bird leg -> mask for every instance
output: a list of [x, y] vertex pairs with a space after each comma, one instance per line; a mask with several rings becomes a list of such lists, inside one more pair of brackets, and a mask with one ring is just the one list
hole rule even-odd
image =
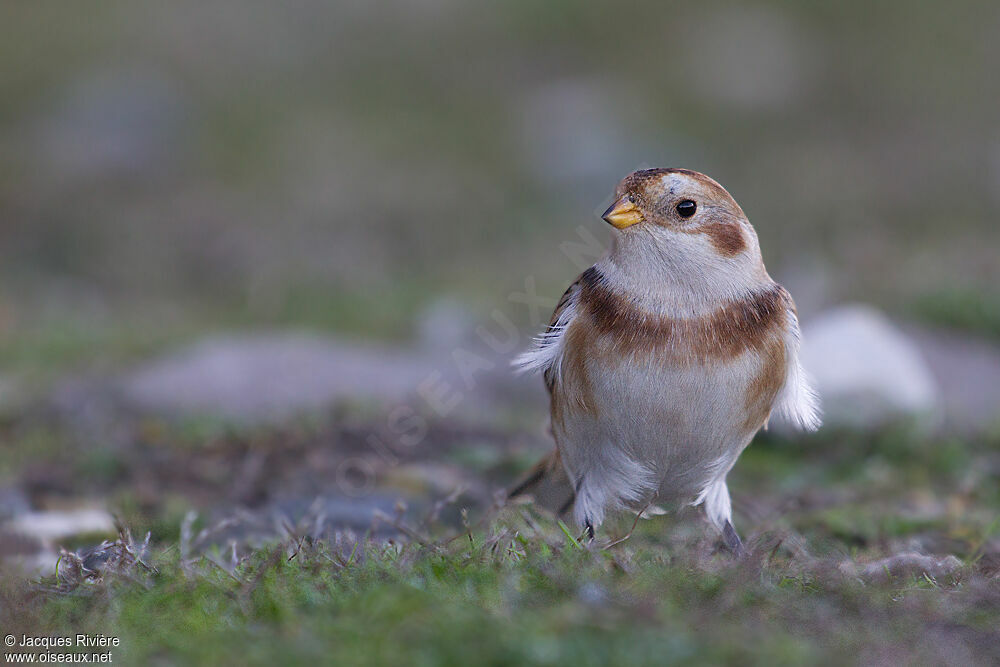
[[576, 499], [576, 495], [574, 491], [557, 512], [557, 516], [561, 516], [565, 514], [573, 505]]
[[722, 532], [725, 545], [737, 559], [742, 559], [748, 554], [733, 526], [730, 520], [726, 520]]
[[507, 493], [507, 498], [511, 499], [524, 494], [528, 490], [540, 482], [547, 472], [544, 467], [540, 467], [530, 472], [527, 477], [511, 490]]

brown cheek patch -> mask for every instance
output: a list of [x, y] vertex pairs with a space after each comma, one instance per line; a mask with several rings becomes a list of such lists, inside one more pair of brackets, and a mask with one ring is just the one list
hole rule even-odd
[[715, 248], [724, 256], [731, 257], [741, 253], [746, 247], [746, 242], [739, 224], [720, 222], [713, 222], [697, 228], [698, 232], [706, 234]]
[[769, 417], [775, 400], [784, 382], [786, 376], [787, 364], [784, 341], [778, 336], [772, 336], [765, 345], [760, 355], [761, 367], [759, 372], [748, 387], [746, 399], [746, 405], [747, 417], [743, 425], [745, 430], [752, 433], [761, 428]]
[[779, 285], [774, 285], [742, 300], [730, 302], [707, 315], [695, 318], [673, 318], [651, 314], [608, 289], [600, 272], [592, 267], [581, 276], [580, 304], [585, 308], [597, 332], [612, 339], [618, 350], [633, 353], [653, 353], [677, 363], [703, 363], [734, 358], [750, 349], [762, 352], [770, 339], [784, 330], [791, 296]]

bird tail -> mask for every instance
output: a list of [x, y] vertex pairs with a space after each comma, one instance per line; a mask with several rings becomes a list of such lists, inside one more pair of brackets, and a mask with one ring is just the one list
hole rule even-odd
[[561, 514], [567, 511], [572, 505], [575, 499], [575, 492], [562, 464], [558, 449], [554, 449], [551, 453], [545, 456], [520, 478], [507, 494], [508, 499], [530, 494], [534, 496], [537, 504]]

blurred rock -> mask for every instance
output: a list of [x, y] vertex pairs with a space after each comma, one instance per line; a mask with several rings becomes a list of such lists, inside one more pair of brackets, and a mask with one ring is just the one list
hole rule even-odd
[[339, 404], [410, 409], [415, 412], [482, 422], [500, 418], [497, 406], [539, 400], [544, 393], [542, 382], [514, 376], [509, 360], [529, 343], [526, 337], [491, 318], [475, 319], [455, 303], [443, 302], [430, 310], [421, 325], [422, 348], [351, 342], [300, 332], [244, 333], [212, 337], [145, 363], [116, 379], [111, 393], [127, 406], [142, 412], [179, 415], [212, 416], [248, 423], [278, 422], [312, 411], [323, 410]]
[[[55, 573], [60, 559], [66, 553], [60, 554], [67, 539], [85, 537], [96, 538], [113, 536], [117, 531], [114, 518], [103, 509], [91, 508], [69, 510], [21, 511], [5, 522], [0, 522], [0, 564], [25, 576], [32, 577], [46, 576]], [[82, 550], [83, 564], [92, 570], [102, 563], [100, 548]], [[0, 502], [7, 500], [0, 495]], [[0, 520], [4, 516], [0, 510]]]
[[432, 497], [446, 495], [461, 489], [474, 488], [481, 493], [482, 480], [465, 472], [462, 468], [454, 465], [431, 463], [411, 463], [392, 467], [386, 470], [384, 482], [393, 489], [399, 489], [415, 497]]
[[302, 498], [288, 498], [277, 501], [263, 510], [262, 514], [269, 513], [272, 518], [277, 517], [288, 520], [294, 525], [302, 525], [307, 527], [313, 537], [323, 537], [327, 531], [342, 530], [348, 528], [363, 531], [370, 528], [378, 512], [393, 514], [401, 494], [394, 489], [392, 494], [374, 492], [359, 497], [321, 496], [308, 503]]
[[1000, 345], [962, 333], [941, 331], [908, 325], [905, 330], [920, 350], [941, 390], [948, 425], [960, 431], [981, 431], [995, 428], [1000, 422]]
[[37, 539], [44, 544], [53, 545], [66, 538], [86, 534], [114, 534], [116, 529], [113, 517], [102, 509], [78, 509], [76, 510], [61, 510], [37, 511], [22, 513], [6, 523], [3, 527], [5, 531]]
[[469, 342], [478, 323], [468, 308], [458, 301], [451, 299], [439, 299], [431, 304], [421, 315], [418, 324], [418, 333], [421, 344], [427, 349], [436, 350], [450, 349]]
[[[407, 512], [404, 508], [411, 503], [421, 512], [426, 511], [426, 502], [419, 499], [402, 499], [400, 493], [394, 491], [390, 494], [377, 492], [351, 497], [323, 495], [312, 499], [290, 496], [281, 498], [260, 508], [249, 509], [244, 507], [217, 507], [206, 517], [208, 521], [205, 527], [196, 534], [189, 532], [190, 523], [181, 528], [181, 548], [183, 553], [200, 554], [236, 545], [240, 552], [289, 538], [336, 539], [337, 534], [343, 531], [366, 533], [378, 537], [387, 537], [398, 534], [398, 530], [381, 523], [377, 517], [397, 515], [400, 506], [404, 507], [403, 515], [407, 520], [419, 518], [418, 514]], [[193, 512], [188, 516], [191, 522], [198, 516]]]
[[847, 305], [825, 312], [803, 324], [802, 363], [815, 381], [815, 386], [821, 396], [825, 424], [859, 427], [875, 426], [903, 416], [920, 416], [934, 418], [941, 410], [940, 392], [927, 364], [914, 343], [879, 311], [867, 305]]
[[261, 545], [293, 535], [298, 536], [306, 535], [318, 539], [332, 539], [337, 531], [350, 530], [362, 533], [371, 529], [375, 535], [394, 535], [396, 531], [375, 528], [377, 515], [393, 515], [400, 500], [400, 494], [373, 493], [356, 497], [321, 496], [310, 501], [304, 498], [282, 498], [262, 508], [254, 510], [241, 509], [233, 516], [221, 513], [219, 527], [199, 536], [198, 543], [194, 545], [200, 550], [205, 550], [211, 545], [225, 545], [235, 540], [239, 545]]
[[26, 495], [19, 489], [15, 487], [0, 486], [0, 521], [13, 518], [30, 512], [30, 504]]
[[962, 566], [962, 562], [954, 555], [939, 557], [910, 552], [898, 554], [866, 564], [860, 564], [848, 561], [843, 562], [839, 567], [840, 571], [846, 575], [857, 577], [868, 582], [886, 582], [896, 578], [920, 577], [925, 576], [936, 578], [950, 575]]
[[121, 380], [120, 386], [127, 402], [144, 411], [190, 414], [207, 414], [240, 420], [262, 421], [286, 418], [302, 412], [326, 408], [339, 402], [400, 401], [410, 396], [439, 366], [426, 356], [393, 348], [352, 344], [301, 333], [222, 335], [145, 364]]

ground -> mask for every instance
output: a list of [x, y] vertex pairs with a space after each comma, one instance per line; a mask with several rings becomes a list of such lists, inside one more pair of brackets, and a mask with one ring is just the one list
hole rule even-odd
[[[392, 464], [381, 463], [378, 488], [352, 505], [377, 516], [366, 528], [357, 517], [338, 515], [333, 487], [310, 489], [326, 503], [292, 506], [280, 500], [323, 477], [331, 456], [365, 455], [355, 416], [332, 414], [292, 428], [240, 429], [137, 420], [115, 456], [97, 450], [70, 455], [55, 449], [27, 475], [31, 497], [103, 493], [115, 499], [124, 533], [95, 552], [96, 538], [82, 539], [61, 561], [58, 574], [33, 582], [5, 576], [0, 628], [16, 635], [104, 634], [121, 638], [114, 661], [126, 664], [220, 664], [236, 658], [247, 664], [386, 664], [538, 663], [607, 664], [737, 662], [741, 663], [984, 664], [1000, 659], [1000, 544], [997, 439], [944, 439], [901, 426], [875, 434], [827, 433], [804, 439], [761, 437], [743, 456], [731, 478], [738, 523], [752, 554], [740, 563], [721, 550], [698, 511], [691, 508], [638, 522], [630, 515], [611, 521], [594, 545], [577, 541], [577, 531], [525, 500], [507, 504], [497, 492], [545, 443], [544, 436], [510, 426], [493, 430], [434, 422], [424, 445]], [[450, 495], [428, 486], [427, 457], [467, 491]], [[226, 475], [255, 452], [267, 474]], [[35, 449], [40, 439], [26, 425], [6, 424], [7, 433], [18, 433]], [[379, 505], [392, 489], [406, 501]]]
[[[997, 140], [997, 3], [659, 3], [500, 2], [470, 8], [456, 1], [297, 3], [294, 12], [265, 1], [178, 3], [98, 2], [0, 4], [0, 189], [0, 634], [102, 633], [119, 637], [116, 664], [340, 663], [705, 663], [987, 664], [1000, 662], [1000, 434], [995, 425], [1000, 329], [1000, 144]], [[411, 390], [428, 373], [456, 374], [453, 353], [468, 342], [450, 325], [449, 304], [459, 303], [474, 329], [500, 311], [517, 326], [524, 347], [593, 248], [606, 246], [611, 231], [599, 219], [618, 180], [637, 167], [682, 166], [708, 173], [729, 188], [757, 230], [769, 272], [794, 294], [803, 321], [848, 301], [874, 305], [908, 328], [939, 380], [947, 414], [975, 416], [975, 424], [891, 424], [880, 429], [757, 438], [731, 475], [736, 523], [752, 555], [738, 564], [721, 551], [697, 509], [683, 509], [633, 525], [633, 516], [617, 517], [591, 546], [535, 505], [497, 503], [497, 494], [548, 450], [541, 383], [483, 381], [446, 418], [431, 413], [416, 446], [392, 441], [392, 398], [360, 394], [376, 386]], [[203, 341], [301, 331], [336, 342], [322, 364], [301, 362], [276, 381], [272, 365], [234, 385], [271, 392], [248, 403], [239, 391], [214, 405], [251, 413], [298, 389], [328, 392], [267, 426], [233, 423], [232, 414], [179, 417], [169, 409], [196, 404], [223, 374], [211, 365], [171, 386], [154, 372], [132, 392], [117, 381]], [[123, 529], [43, 540], [6, 530], [11, 517], [82, 508], [115, 513]], [[375, 350], [359, 374], [336, 351], [361, 341], [409, 355], [412, 365]], [[169, 405], [122, 405], [120, 398], [173, 392]], [[351, 460], [371, 466], [373, 485], [343, 472]], [[952, 327], [946, 339], [921, 327]]]

